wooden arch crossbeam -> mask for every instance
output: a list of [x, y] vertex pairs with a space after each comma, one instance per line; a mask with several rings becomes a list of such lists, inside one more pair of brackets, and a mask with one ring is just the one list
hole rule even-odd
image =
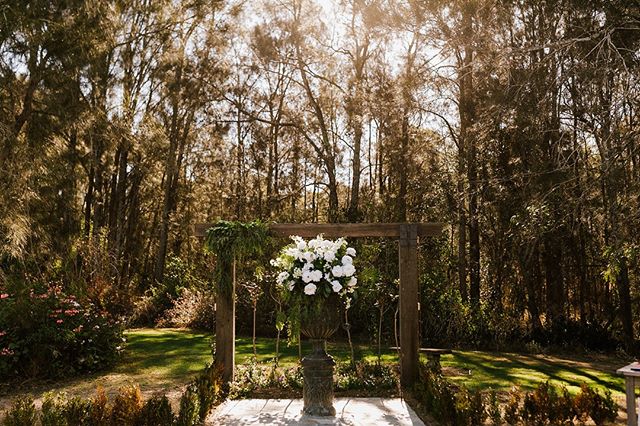
[[[340, 224], [269, 224], [270, 231], [273, 235], [286, 237], [294, 235], [310, 239], [322, 233], [325, 237], [386, 237], [399, 239], [400, 306], [400, 351], [401, 383], [404, 387], [412, 385], [418, 376], [419, 354], [419, 322], [418, 303], [419, 299], [417, 246], [419, 237], [439, 236], [445, 226], [439, 223], [344, 223]], [[218, 300], [216, 314], [216, 363], [222, 365], [224, 381], [229, 381], [233, 379], [235, 359], [235, 270], [233, 275], [234, 289], [229, 300]], [[194, 236], [205, 237], [207, 230], [216, 225], [212, 223], [203, 223], [194, 225]]]

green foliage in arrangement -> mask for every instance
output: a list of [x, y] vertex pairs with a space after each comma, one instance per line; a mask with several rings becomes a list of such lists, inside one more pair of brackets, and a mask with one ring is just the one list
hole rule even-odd
[[22, 396], [15, 401], [5, 414], [3, 422], [3, 426], [31, 426], [35, 424], [37, 416], [33, 398], [26, 396]]
[[235, 221], [228, 221], [220, 220], [211, 228], [207, 231], [206, 246], [208, 250], [214, 253], [217, 257], [217, 265], [215, 274], [215, 278], [219, 291], [229, 293], [232, 287], [232, 267], [234, 259], [241, 260], [247, 256], [256, 255], [261, 255], [268, 244], [269, 239], [268, 228], [266, 224], [258, 220], [246, 223]]
[[542, 383], [533, 391], [524, 393], [515, 386], [509, 393], [503, 416], [495, 391], [491, 390], [487, 392], [469, 391], [466, 387], [451, 383], [438, 372], [423, 369], [415, 389], [419, 401], [434, 418], [443, 424], [454, 426], [469, 426], [485, 424], [487, 417], [492, 425], [532, 425], [536, 426], [573, 424], [575, 420], [582, 424], [591, 419], [597, 425], [602, 425], [615, 420], [617, 415], [617, 407], [608, 391], [603, 395], [584, 384], [577, 395], [572, 396], [565, 387], [558, 388], [547, 382]]

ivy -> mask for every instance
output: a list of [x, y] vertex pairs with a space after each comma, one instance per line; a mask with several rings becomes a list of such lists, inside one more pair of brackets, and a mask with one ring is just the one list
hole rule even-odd
[[265, 248], [268, 244], [269, 234], [268, 226], [260, 220], [249, 222], [229, 221], [221, 220], [208, 230], [205, 245], [206, 249], [215, 254], [217, 258], [217, 266], [215, 272], [215, 279], [218, 291], [223, 294], [230, 295], [233, 287], [233, 277], [232, 270], [234, 261], [240, 261], [247, 256], [259, 256], [263, 254]]

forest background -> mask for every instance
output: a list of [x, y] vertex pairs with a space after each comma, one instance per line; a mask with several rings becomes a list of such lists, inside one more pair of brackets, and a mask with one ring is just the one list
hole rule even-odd
[[[274, 222], [443, 222], [450, 225], [441, 238], [421, 242], [421, 338], [431, 344], [497, 348], [525, 344], [634, 351], [639, 321], [640, 145], [637, 113], [640, 106], [640, 1], [533, 0], [344, 0], [180, 1], [55, 1], [0, 2], [0, 292], [8, 298], [54, 286], [133, 324], [212, 325], [214, 259], [191, 234], [191, 224], [221, 219]], [[358, 241], [362, 288], [349, 316], [353, 331], [365, 339], [378, 330], [391, 342], [397, 297], [397, 249], [391, 240]], [[267, 258], [244, 261], [240, 273], [238, 327], [248, 332], [254, 307], [262, 335], [275, 333], [276, 304]]]

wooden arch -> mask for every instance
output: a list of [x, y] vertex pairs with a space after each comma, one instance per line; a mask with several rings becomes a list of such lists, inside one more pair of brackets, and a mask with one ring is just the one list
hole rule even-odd
[[[419, 320], [418, 303], [419, 299], [417, 246], [419, 237], [438, 236], [442, 231], [444, 224], [434, 223], [350, 223], [346, 224], [273, 224], [268, 226], [273, 235], [286, 237], [295, 235], [310, 239], [320, 234], [330, 238], [345, 237], [384, 237], [397, 238], [399, 242], [400, 313], [400, 351], [401, 383], [404, 387], [412, 385], [417, 378], [419, 361]], [[233, 290], [228, 297], [218, 297], [216, 311], [216, 364], [222, 365], [224, 382], [232, 381], [235, 367], [235, 264], [234, 262], [233, 281]], [[207, 230], [216, 225], [211, 223], [195, 224], [194, 231], [196, 237], [205, 237]]]

